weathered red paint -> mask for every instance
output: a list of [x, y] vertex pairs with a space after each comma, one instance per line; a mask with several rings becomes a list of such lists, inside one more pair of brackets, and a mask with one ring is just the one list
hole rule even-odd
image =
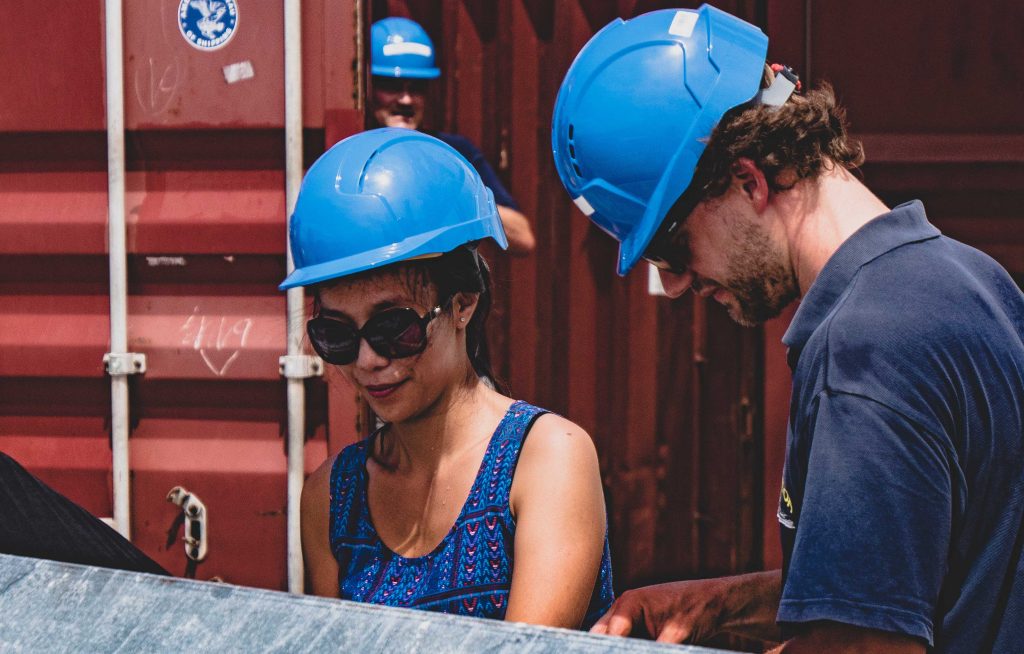
[[[178, 509], [164, 499], [172, 486], [183, 485], [207, 503], [211, 553], [197, 575], [274, 588], [285, 587], [285, 392], [277, 361], [285, 351], [285, 300], [275, 287], [285, 274], [284, 79], [282, 4], [239, 0], [239, 26], [232, 41], [214, 53], [195, 50], [178, 33], [175, 2], [144, 0], [124, 4], [124, 24], [129, 350], [147, 355], [147, 373], [130, 379], [130, 459], [134, 542], [170, 570], [181, 574], [185, 561], [180, 537], [167, 547], [167, 530]], [[12, 78], [0, 104], [0, 347], [0, 447], [59, 490], [101, 517], [111, 515], [109, 424], [110, 393], [101, 358], [109, 349], [106, 138], [104, 130], [103, 2], [91, 2], [53, 12], [0, 10], [0, 53]], [[303, 104], [306, 163], [323, 151], [325, 129], [338, 139], [356, 130], [355, 10], [352, 1], [324, 0], [303, 3]], [[307, 472], [328, 456], [328, 413], [337, 433], [355, 433], [355, 407], [351, 391], [341, 386], [328, 404], [325, 382], [307, 381]], [[253, 65], [254, 77], [229, 84], [223, 66], [243, 61]]]

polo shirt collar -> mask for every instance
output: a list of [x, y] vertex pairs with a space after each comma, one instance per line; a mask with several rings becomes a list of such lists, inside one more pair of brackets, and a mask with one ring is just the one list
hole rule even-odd
[[825, 319], [861, 267], [878, 257], [902, 245], [927, 240], [940, 236], [941, 232], [928, 221], [922, 203], [915, 200], [903, 204], [865, 224], [844, 242], [830, 258], [802, 300], [796, 313], [782, 340], [789, 350], [790, 367], [795, 366], [796, 360], [810, 336]]

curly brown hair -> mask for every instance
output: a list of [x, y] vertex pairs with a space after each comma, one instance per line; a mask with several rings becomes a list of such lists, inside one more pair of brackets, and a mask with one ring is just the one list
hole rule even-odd
[[[813, 179], [834, 166], [854, 170], [864, 162], [862, 143], [849, 136], [845, 110], [838, 104], [832, 86], [822, 82], [818, 87], [803, 94], [794, 93], [782, 106], [769, 106], [750, 103], [738, 106], [725, 114], [713, 132], [698, 165], [690, 189], [697, 198], [687, 192], [691, 200], [719, 197], [725, 193], [731, 184], [733, 163], [742, 157], [751, 159], [764, 174], [771, 190], [776, 192], [789, 189], [802, 179]], [[770, 86], [776, 73], [767, 65], [761, 86]]]

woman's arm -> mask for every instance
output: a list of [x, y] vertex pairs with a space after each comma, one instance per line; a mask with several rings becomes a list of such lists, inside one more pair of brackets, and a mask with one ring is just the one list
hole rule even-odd
[[575, 424], [558, 416], [546, 413], [537, 420], [524, 443], [512, 486], [510, 501], [516, 524], [513, 576], [506, 620], [562, 627], [577, 628], [585, 616], [594, 589], [602, 555], [606, 530], [605, 509], [596, 450], [588, 434]]
[[305, 482], [301, 497], [301, 536], [304, 561], [310, 591], [316, 595], [335, 598], [339, 597], [338, 580], [338, 565], [330, 549], [329, 534], [330, 473], [335, 457], [329, 457]]

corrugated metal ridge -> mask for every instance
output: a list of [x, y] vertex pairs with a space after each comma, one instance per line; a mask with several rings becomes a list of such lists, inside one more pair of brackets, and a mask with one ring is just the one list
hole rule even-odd
[[[278, 380], [278, 360], [284, 339], [283, 300], [279, 297], [183, 297], [150, 295], [130, 298], [129, 340], [131, 346], [149, 356], [147, 379], [210, 379], [221, 378]], [[36, 376], [93, 377], [103, 374], [101, 359], [109, 340], [106, 297], [98, 295], [76, 296], [47, 296], [17, 295], [7, 297], [4, 310], [0, 314], [0, 352], [4, 353], [0, 366], [0, 375], [30, 377]]]
[[0, 627], [0, 642], [16, 651], [138, 651], [157, 652], [206, 651], [285, 651], [432, 652], [436, 654], [483, 651], [514, 654], [606, 652], [689, 652], [693, 653], [721, 651], [689, 646], [672, 646], [631, 639], [619, 639], [566, 630], [378, 606], [229, 585], [177, 579], [5, 555], [0, 555], [0, 611], [6, 617]]

